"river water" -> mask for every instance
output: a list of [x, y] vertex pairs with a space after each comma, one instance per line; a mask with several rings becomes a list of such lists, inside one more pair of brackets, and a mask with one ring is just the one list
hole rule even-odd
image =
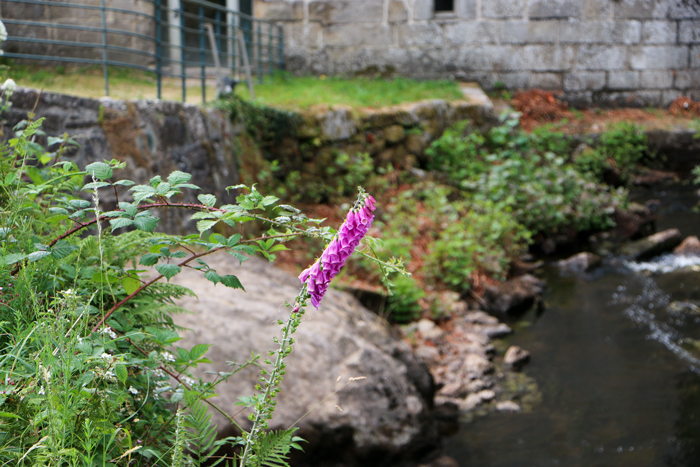
[[[663, 257], [644, 263], [630, 263], [621, 258], [608, 258], [603, 266], [590, 274], [565, 276], [553, 265], [546, 266], [542, 274], [550, 286], [544, 297], [547, 309], [539, 315], [533, 311], [512, 325], [516, 331], [505, 343], [528, 349], [533, 357], [523, 371], [536, 382], [540, 401], [519, 413], [493, 413], [463, 421], [459, 433], [447, 440], [446, 454], [457, 460], [460, 466], [500, 467], [531, 466], [700, 466], [700, 348], [692, 339], [700, 339], [700, 312], [671, 305], [675, 301], [700, 301], [700, 258], [682, 263], [672, 257]], [[700, 235], [700, 216], [689, 209], [699, 200], [693, 187], [677, 187], [635, 191], [632, 197], [637, 200], [660, 199], [657, 230], [676, 227], [685, 235]], [[680, 266], [692, 268], [682, 272]]]

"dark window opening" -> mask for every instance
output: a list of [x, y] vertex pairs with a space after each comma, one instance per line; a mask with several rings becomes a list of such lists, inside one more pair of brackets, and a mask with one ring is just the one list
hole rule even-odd
[[437, 12], [450, 12], [454, 11], [454, 0], [435, 0], [434, 7], [434, 11]]

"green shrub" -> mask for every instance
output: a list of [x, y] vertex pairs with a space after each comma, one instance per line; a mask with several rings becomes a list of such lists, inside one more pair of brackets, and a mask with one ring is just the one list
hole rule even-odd
[[393, 294], [388, 297], [385, 311], [388, 315], [390, 320], [397, 323], [405, 323], [413, 321], [419, 318], [422, 310], [419, 300], [425, 296], [425, 292], [413, 277], [399, 275], [391, 281], [391, 285], [390, 289]]
[[477, 270], [488, 273], [501, 280], [505, 279], [511, 259], [521, 256], [530, 241], [530, 233], [518, 223], [510, 213], [508, 208], [503, 209], [487, 201], [469, 206], [465, 204], [453, 205], [455, 209], [445, 229], [440, 232], [438, 237], [430, 246], [427, 268], [442, 282], [458, 290], [464, 290], [469, 287], [468, 280], [471, 273]]
[[628, 184], [637, 170], [637, 166], [648, 153], [648, 143], [646, 135], [642, 129], [633, 123], [623, 122], [601, 134], [599, 140], [591, 147], [575, 157], [574, 162], [579, 170], [593, 175], [599, 179], [608, 171], [612, 169], [617, 170], [620, 175], [620, 181], [624, 184]]

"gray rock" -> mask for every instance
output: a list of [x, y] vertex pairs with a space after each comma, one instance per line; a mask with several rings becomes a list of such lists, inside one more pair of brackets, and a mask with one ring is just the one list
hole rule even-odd
[[422, 319], [417, 322], [417, 330], [423, 334], [428, 332], [432, 330], [436, 327], [436, 324], [431, 320], [426, 319]]
[[502, 315], [522, 312], [532, 307], [539, 298], [546, 286], [545, 282], [531, 275], [527, 274], [493, 286], [488, 286], [485, 291], [483, 298], [489, 312]]
[[461, 371], [472, 379], [476, 379], [480, 378], [484, 375], [494, 371], [494, 365], [486, 358], [476, 354], [468, 354], [465, 358], [462, 365]]
[[[377, 455], [392, 459], [407, 457], [435, 446], [437, 433], [430, 409], [433, 395], [432, 379], [424, 365], [414, 357], [408, 344], [393, 337], [388, 326], [347, 294], [330, 289], [319, 310], [310, 308], [296, 334], [294, 350], [287, 360], [287, 374], [283, 382], [276, 412], [269, 425], [274, 429], [289, 427], [301, 417], [299, 435], [311, 442], [304, 447], [308, 455], [334, 455], [341, 444], [346, 455], [360, 460]], [[293, 300], [298, 292], [299, 284], [297, 279], [255, 258], [240, 265], [227, 255], [212, 255], [206, 261], [221, 274], [236, 274], [246, 288], [246, 293], [211, 285], [194, 270], [184, 270], [175, 281], [189, 287], [200, 297], [183, 299], [179, 304], [195, 313], [176, 317], [176, 324], [192, 329], [178, 345], [187, 349], [200, 342], [213, 344], [206, 356], [216, 363], [199, 368], [199, 375], [206, 379], [205, 371], [229, 371], [226, 361], [244, 362], [252, 351], [264, 355], [275, 346], [271, 339], [280, 333], [276, 321], [287, 316], [284, 300]], [[239, 413], [238, 397], [253, 394], [258, 372], [250, 367], [238, 373], [225, 384], [218, 387], [215, 402], [229, 413]], [[232, 426], [215, 412], [213, 417], [223, 435], [234, 431]], [[242, 426], [250, 427], [245, 412], [235, 417]], [[352, 382], [356, 376], [367, 379]]]
[[493, 339], [503, 337], [512, 333], [512, 329], [507, 325], [504, 322], [495, 326], [484, 326], [483, 330], [487, 337]]
[[415, 356], [419, 358], [427, 364], [435, 363], [439, 360], [440, 354], [439, 349], [433, 346], [421, 345], [416, 348], [414, 352]]
[[564, 270], [572, 272], [587, 272], [599, 265], [601, 261], [601, 257], [589, 252], [581, 252], [557, 263], [558, 266]]
[[520, 369], [523, 365], [529, 361], [531, 353], [517, 346], [510, 346], [507, 350], [504, 357], [504, 364], [509, 367], [515, 369]]
[[674, 228], [663, 231], [623, 246], [620, 251], [624, 256], [628, 256], [636, 260], [641, 260], [648, 259], [652, 257], [671, 250], [682, 242], [683, 238], [679, 230]]

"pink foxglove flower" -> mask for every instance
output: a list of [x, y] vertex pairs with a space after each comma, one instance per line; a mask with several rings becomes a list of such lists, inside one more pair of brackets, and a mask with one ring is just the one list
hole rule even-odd
[[311, 298], [312, 306], [318, 307], [331, 281], [337, 274], [344, 264], [367, 233], [374, 217], [372, 213], [375, 209], [375, 199], [370, 195], [362, 193], [358, 201], [348, 214], [346, 220], [341, 226], [336, 235], [328, 245], [318, 260], [310, 267], [302, 272], [299, 278], [301, 282], [306, 284], [306, 289]]

